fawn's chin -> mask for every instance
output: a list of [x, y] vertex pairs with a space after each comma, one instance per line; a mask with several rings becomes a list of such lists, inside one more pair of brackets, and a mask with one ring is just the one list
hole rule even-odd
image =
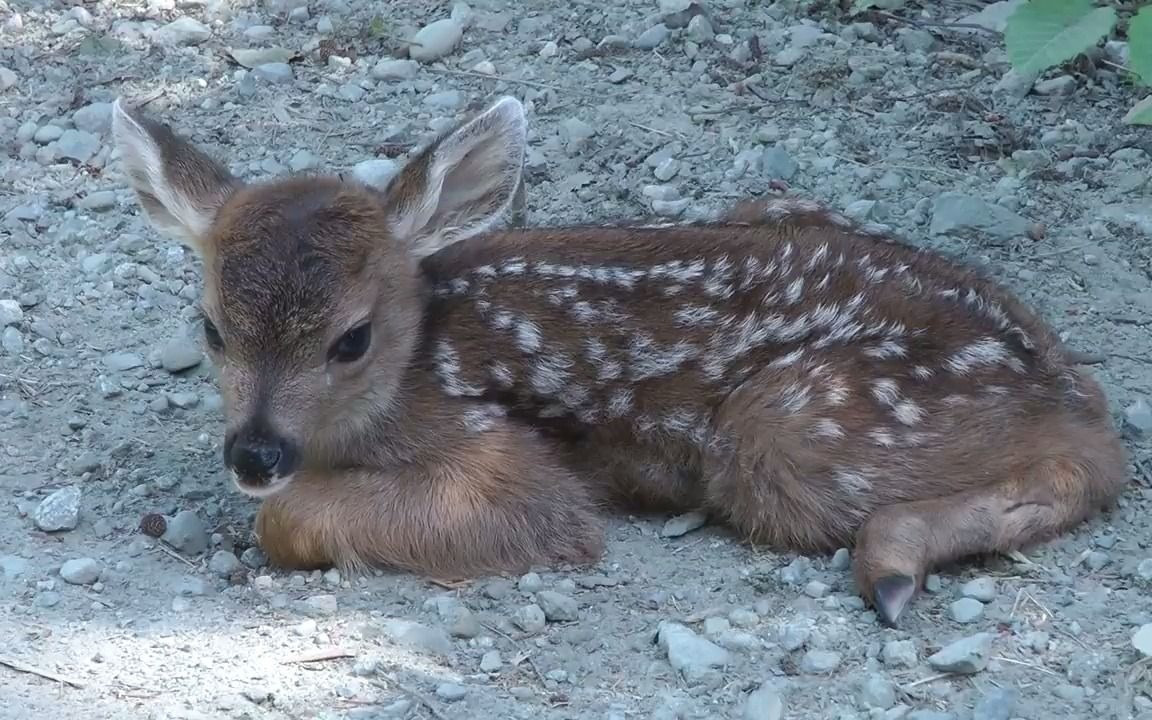
[[244, 494], [254, 498], [266, 498], [276, 494], [285, 488], [293, 480], [293, 475], [281, 476], [276, 476], [265, 482], [255, 482], [244, 479], [236, 473], [232, 471], [232, 479], [236, 487]]

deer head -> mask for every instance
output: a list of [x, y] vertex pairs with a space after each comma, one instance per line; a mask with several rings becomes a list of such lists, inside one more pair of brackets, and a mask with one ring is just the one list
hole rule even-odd
[[226, 420], [224, 460], [242, 492], [265, 497], [290, 482], [295, 472], [316, 459], [338, 463], [356, 462], [348, 456], [379, 423], [403, 405], [406, 372], [419, 338], [426, 293], [418, 262], [439, 249], [490, 228], [512, 204], [522, 178], [526, 123], [521, 103], [504, 96], [421, 150], [382, 191], [331, 175], [297, 176], [250, 184], [235, 177], [225, 167], [164, 125], [116, 100], [113, 111], [113, 134], [123, 167], [151, 224], [194, 249], [203, 263], [202, 315], [204, 340], [218, 373]]

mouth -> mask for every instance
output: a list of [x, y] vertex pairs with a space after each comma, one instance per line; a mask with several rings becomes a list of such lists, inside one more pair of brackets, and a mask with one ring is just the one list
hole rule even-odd
[[292, 481], [294, 475], [276, 476], [266, 479], [256, 479], [244, 477], [232, 469], [231, 476], [234, 484], [243, 494], [256, 498], [265, 498], [277, 494]]

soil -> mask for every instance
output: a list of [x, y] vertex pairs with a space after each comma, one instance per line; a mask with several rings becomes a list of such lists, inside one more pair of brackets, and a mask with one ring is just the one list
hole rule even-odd
[[[726, 718], [947, 719], [1152, 718], [1152, 617], [1152, 371], [1152, 203], [1149, 176], [1152, 133], [1120, 122], [1141, 92], [1117, 72], [1127, 48], [1116, 41], [1034, 79], [1011, 74], [999, 32], [1006, 4], [948, 0], [854, 15], [827, 1], [709, 0], [705, 8], [678, 0], [476, 0], [470, 7], [423, 0], [235, 0], [0, 0], [0, 504], [0, 718], [79, 717], [169, 720], [211, 718], [508, 718], [604, 720]], [[165, 121], [249, 179], [311, 168], [379, 174], [469, 110], [504, 92], [522, 99], [530, 112], [527, 221], [547, 224], [656, 214], [670, 220], [707, 216], [735, 198], [772, 192], [811, 198], [982, 266], [1033, 304], [1095, 365], [1132, 455], [1132, 483], [1116, 509], [1029, 553], [941, 569], [898, 630], [884, 629], [855, 593], [845, 551], [830, 557], [779, 556], [737, 545], [722, 528], [662, 517], [613, 517], [607, 554], [595, 571], [534, 573], [447, 587], [391, 572], [357, 578], [267, 570], [249, 535], [256, 502], [238, 494], [221, 468], [221, 407], [194, 323], [200, 273], [194, 254], [155, 232], [144, 219], [109, 146], [109, 104], [119, 94]], [[396, 63], [418, 28], [451, 16], [465, 29], [456, 45], [421, 44], [416, 53], [442, 54], [424, 63]], [[246, 69], [229, 51], [263, 49]]]

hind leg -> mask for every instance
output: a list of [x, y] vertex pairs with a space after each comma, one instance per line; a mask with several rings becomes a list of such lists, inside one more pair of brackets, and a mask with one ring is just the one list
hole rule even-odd
[[894, 504], [877, 509], [866, 522], [856, 540], [855, 577], [862, 596], [874, 606], [883, 624], [894, 627], [922, 585], [925, 577], [934, 567], [977, 554], [1016, 550], [1047, 540], [1063, 533], [1112, 503], [1124, 486], [1127, 475], [1125, 452], [1116, 437], [1107, 428], [1077, 428], [1072, 432], [1034, 438], [1035, 452], [1024, 457], [1008, 480], [938, 498]]

